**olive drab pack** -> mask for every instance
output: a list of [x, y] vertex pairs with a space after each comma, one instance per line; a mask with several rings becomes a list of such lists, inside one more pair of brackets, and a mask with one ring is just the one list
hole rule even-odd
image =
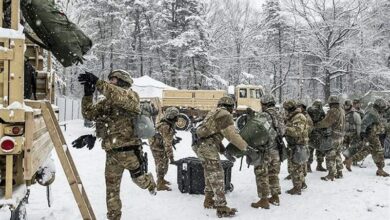
[[27, 34], [28, 37], [34, 42], [48, 50], [50, 50], [56, 58], [64, 67], [68, 67], [74, 64], [81, 63], [83, 62], [83, 57], [89, 50], [92, 46], [92, 42], [75, 24], [70, 21], [65, 14], [56, 7], [54, 0], [21, 0], [21, 8], [24, 18], [35, 33], [42, 42], [40, 42]]
[[150, 117], [142, 114], [135, 116], [134, 121], [133, 119], [134, 127], [134, 132], [137, 137], [142, 139], [146, 139], [150, 138], [154, 136], [156, 132], [153, 121], [152, 120]]
[[346, 113], [346, 115], [345, 120], [346, 118], [345, 125], [345, 132], [350, 133], [356, 133], [357, 129], [357, 126], [356, 128], [358, 118], [356, 118], [361, 116], [355, 111], [353, 110]]
[[261, 151], [263, 151], [271, 147], [270, 141], [275, 139], [277, 135], [276, 131], [274, 129], [271, 124], [268, 123], [267, 119], [259, 114], [256, 114], [255, 116], [250, 119], [240, 131], [239, 133], [244, 140], [248, 143], [248, 145]]

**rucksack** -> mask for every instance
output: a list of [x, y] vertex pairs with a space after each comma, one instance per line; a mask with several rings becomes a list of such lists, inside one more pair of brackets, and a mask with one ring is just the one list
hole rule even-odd
[[248, 143], [248, 145], [262, 151], [271, 147], [269, 143], [270, 140], [274, 140], [277, 134], [276, 133], [271, 124], [269, 124], [265, 116], [257, 115], [253, 116], [255, 117], [251, 117], [240, 131], [239, 133], [244, 140]]
[[92, 42], [75, 24], [71, 22], [63, 12], [56, 8], [54, 0], [21, 0], [21, 8], [24, 18], [32, 29], [42, 42], [41, 43], [32, 37], [28, 33], [26, 34], [29, 39], [48, 50], [50, 50], [56, 58], [64, 67], [68, 67], [74, 64], [83, 63], [83, 55], [87, 53], [92, 46]]

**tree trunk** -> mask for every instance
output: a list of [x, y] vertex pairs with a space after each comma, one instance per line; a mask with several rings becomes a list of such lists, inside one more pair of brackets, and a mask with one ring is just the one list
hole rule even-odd
[[279, 62], [279, 103], [282, 103], [283, 95], [283, 90], [282, 86], [283, 82], [282, 69], [282, 55], [281, 34], [281, 30], [279, 27], [278, 32], [278, 44]]

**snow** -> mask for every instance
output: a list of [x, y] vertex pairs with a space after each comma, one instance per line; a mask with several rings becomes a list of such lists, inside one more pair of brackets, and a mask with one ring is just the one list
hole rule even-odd
[[21, 39], [25, 39], [23, 32], [24, 27], [19, 24], [19, 26], [18, 30], [8, 29], [4, 28], [0, 28], [0, 38], [4, 38]]
[[[23, 184], [23, 185], [18, 186], [13, 189], [13, 198], [11, 199], [6, 199], [8, 200], [3, 199], [4, 197], [3, 191], [0, 190], [0, 207], [5, 205], [9, 206], [14, 207], [25, 197], [27, 190], [26, 185]], [[5, 211], [4, 208], [2, 209], [0, 209], [0, 219], [4, 219], [1, 217], [5, 214], [2, 213]]]
[[[234, 192], [227, 194], [228, 205], [237, 208], [239, 211], [234, 219], [241, 220], [270, 219], [281, 219], [298, 220], [307, 219], [326, 220], [330, 219], [353, 220], [359, 219], [364, 220], [374, 219], [379, 220], [390, 219], [390, 178], [384, 178], [375, 176], [376, 167], [372, 160], [370, 155], [364, 162], [365, 168], [353, 167], [353, 172], [344, 171], [344, 178], [333, 182], [325, 182], [319, 179], [326, 174], [321, 172], [308, 173], [306, 180], [309, 189], [304, 190], [301, 196], [291, 196], [284, 192], [292, 187], [292, 181], [282, 180], [287, 174], [287, 166], [285, 161], [282, 165], [280, 179], [282, 190], [280, 207], [271, 205], [269, 210], [250, 208], [250, 203], [258, 200], [253, 167], [247, 169], [245, 165], [240, 173], [239, 168], [239, 161], [237, 161], [232, 169], [232, 182], [234, 186]], [[172, 192], [158, 192], [156, 196], [151, 196], [147, 190], [139, 189], [131, 180], [129, 172], [124, 172], [121, 187], [122, 211], [122, 219], [149, 220], [159, 220], [163, 219], [180, 220], [218, 219], [215, 214], [215, 210], [203, 209], [203, 195], [195, 195], [183, 194], [178, 190], [176, 181], [177, 169], [171, 164], [166, 179], [172, 182]], [[53, 220], [82, 219], [75, 201], [57, 156], [54, 156], [57, 168], [56, 179], [52, 186], [52, 191], [55, 201], [49, 209], [45, 197], [46, 189], [38, 184], [32, 185], [29, 202], [27, 209], [29, 220], [37, 220], [48, 219]], [[106, 219], [105, 186], [104, 174], [105, 158], [105, 152], [99, 147], [101, 143], [97, 140], [94, 150], [69, 148], [96, 216], [100, 220]], [[92, 129], [83, 127], [83, 120], [69, 121], [67, 132], [63, 135], [69, 144], [81, 135], [92, 133]], [[174, 153], [176, 160], [187, 157], [195, 156], [190, 146], [191, 137], [189, 132], [179, 132], [178, 136], [184, 139], [177, 145], [177, 149]], [[152, 155], [148, 147], [144, 147], [149, 159], [149, 169], [155, 177], [155, 168]], [[0, 219], [8, 219], [3, 217], [9, 214], [4, 210], [0, 210]], [[385, 170], [389, 171], [390, 160], [386, 160]]]
[[176, 88], [172, 87], [169, 86], [161, 82], [150, 77], [146, 75], [138, 78], [133, 78], [134, 84], [132, 85], [132, 89], [138, 93], [141, 98], [152, 97], [157, 97], [162, 98], [162, 92], [164, 89], [177, 90]]
[[[14, 102], [13, 102], [5, 108], [9, 110], [19, 110], [21, 109], [26, 111], [27, 112], [33, 112], [33, 108], [31, 108], [31, 107], [16, 101]], [[0, 105], [0, 109], [4, 109], [3, 105], [1, 103]], [[14, 111], [10, 111], [12, 112]]]

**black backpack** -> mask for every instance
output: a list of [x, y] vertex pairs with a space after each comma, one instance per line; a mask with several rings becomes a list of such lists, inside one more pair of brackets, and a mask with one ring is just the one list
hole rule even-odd
[[84, 62], [83, 61], [83, 55], [87, 53], [92, 46], [92, 42], [75, 24], [68, 20], [67, 16], [55, 6], [54, 0], [21, 0], [21, 8], [24, 18], [42, 42], [42, 43], [33, 38], [27, 32], [26, 34], [29, 39], [48, 50], [50, 50], [59, 62], [65, 67]]

